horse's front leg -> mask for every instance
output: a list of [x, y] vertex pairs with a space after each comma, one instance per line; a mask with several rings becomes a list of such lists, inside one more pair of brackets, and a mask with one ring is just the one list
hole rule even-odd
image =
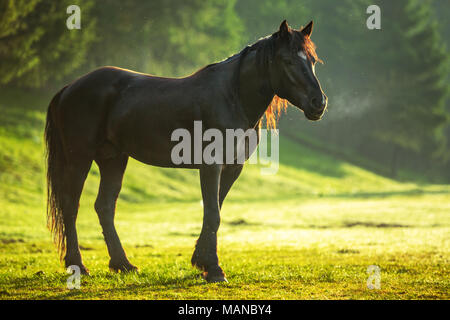
[[202, 270], [204, 279], [210, 282], [218, 282], [227, 281], [224, 273], [219, 264], [217, 253], [217, 234], [220, 223], [219, 190], [220, 178], [222, 169], [222, 165], [205, 165], [200, 170], [201, 189], [202, 193], [204, 210], [203, 224], [200, 236], [197, 242], [195, 250], [191, 260], [192, 264]]

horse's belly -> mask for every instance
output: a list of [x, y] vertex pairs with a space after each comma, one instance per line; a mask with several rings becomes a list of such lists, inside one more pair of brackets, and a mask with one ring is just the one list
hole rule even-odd
[[185, 129], [192, 132], [192, 128], [194, 121], [193, 117], [188, 115], [180, 118], [184, 121], [174, 120], [175, 109], [173, 113], [159, 113], [148, 109], [143, 112], [132, 112], [128, 114], [123, 114], [115, 118], [110, 118], [107, 134], [109, 140], [122, 152], [127, 154], [137, 160], [146, 164], [165, 167], [198, 168], [198, 165], [191, 163], [186, 163], [178, 164], [172, 158], [172, 152], [174, 147], [179, 143], [179, 139], [173, 139], [172, 135], [176, 129]]
[[123, 147], [123, 151], [130, 156], [135, 159], [146, 164], [151, 165], [164, 167], [183, 168], [197, 168], [200, 167], [192, 162], [184, 163], [180, 163], [173, 159], [173, 153], [172, 155], [173, 148], [178, 142], [173, 142], [168, 140], [145, 139], [141, 143], [135, 144], [127, 145]]

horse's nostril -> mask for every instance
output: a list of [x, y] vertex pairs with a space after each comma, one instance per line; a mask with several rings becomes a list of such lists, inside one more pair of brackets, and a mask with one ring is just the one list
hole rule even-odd
[[326, 106], [327, 102], [327, 99], [325, 95], [321, 95], [320, 97], [316, 96], [311, 99], [311, 106], [317, 109], [323, 110]]

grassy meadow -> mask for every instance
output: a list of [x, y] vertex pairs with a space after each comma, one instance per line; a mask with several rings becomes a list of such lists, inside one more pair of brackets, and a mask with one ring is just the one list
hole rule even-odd
[[[80, 290], [68, 290], [66, 284], [67, 274], [60, 263], [49, 232], [46, 228], [43, 132], [45, 113], [50, 96], [39, 93], [0, 92], [0, 299], [450, 299], [450, 186], [392, 180], [292, 141], [280, 134], [280, 168], [276, 175], [261, 176], [258, 165], [247, 165], [226, 200], [222, 212], [222, 222], [219, 232], [219, 257], [229, 282], [225, 284], [206, 284], [190, 264], [190, 258], [201, 227], [202, 209], [198, 172], [193, 170], [173, 170], [146, 166], [133, 160], [129, 162], [117, 208], [116, 227], [130, 261], [140, 268], [140, 272], [131, 274], [113, 274], [108, 269], [109, 258], [93, 205], [99, 181], [98, 168], [93, 164], [81, 201], [78, 222], [78, 235], [84, 262], [92, 276], [82, 277]], [[367, 289], [367, 268], [371, 265], [380, 266], [381, 289]]]

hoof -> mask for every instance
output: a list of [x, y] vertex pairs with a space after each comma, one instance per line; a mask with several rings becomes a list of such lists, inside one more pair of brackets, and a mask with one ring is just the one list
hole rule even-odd
[[197, 268], [202, 271], [201, 275], [203, 279], [204, 279], [209, 283], [228, 282], [223, 271], [219, 265], [215, 262], [208, 262], [208, 260], [203, 258], [206, 255], [200, 255], [197, 247], [191, 259], [192, 266]]
[[82, 264], [75, 264], [77, 263], [70, 264], [66, 263], [66, 270], [71, 266], [75, 265], [76, 267], [77, 265], [80, 269], [80, 274], [82, 275], [89, 276], [90, 274], [89, 270]]
[[80, 271], [81, 275], [90, 276], [90, 272], [87, 268], [83, 266], [84, 267], [80, 269]]
[[138, 272], [138, 268], [127, 261], [125, 262], [119, 263], [115, 263], [111, 262], [110, 261], [109, 268], [112, 272], [120, 273], [118, 272], [127, 273], [134, 272]]
[[202, 276], [208, 283], [217, 283], [221, 282], [228, 283], [228, 281], [225, 276], [226, 275], [220, 274], [213, 275], [203, 271]]

